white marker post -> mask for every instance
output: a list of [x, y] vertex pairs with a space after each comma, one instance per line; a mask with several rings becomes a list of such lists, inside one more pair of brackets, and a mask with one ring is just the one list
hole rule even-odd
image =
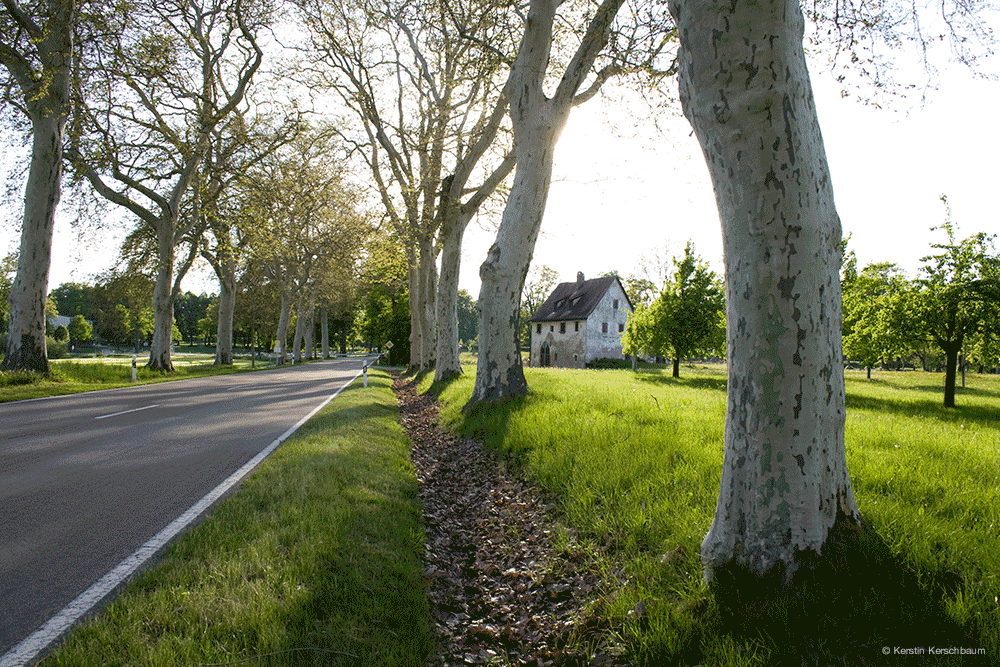
[[368, 388], [368, 372], [367, 374], [368, 369], [367, 360], [363, 366], [363, 384], [364, 388]]
[[132, 354], [132, 365], [131, 378], [132, 382], [137, 382], [137, 356]]

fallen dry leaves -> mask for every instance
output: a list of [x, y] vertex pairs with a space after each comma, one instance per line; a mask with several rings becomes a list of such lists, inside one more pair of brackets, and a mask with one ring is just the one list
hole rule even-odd
[[627, 665], [606, 645], [601, 620], [584, 610], [585, 601], [595, 599], [600, 576], [584, 553], [567, 548], [558, 553], [553, 546], [553, 508], [536, 488], [510, 471], [498, 455], [476, 440], [455, 435], [438, 428], [438, 402], [431, 396], [419, 394], [412, 380], [398, 377], [394, 386], [401, 408], [401, 423], [412, 441], [411, 458], [419, 481], [425, 531], [424, 564], [436, 647], [427, 663], [433, 667], [460, 665]]

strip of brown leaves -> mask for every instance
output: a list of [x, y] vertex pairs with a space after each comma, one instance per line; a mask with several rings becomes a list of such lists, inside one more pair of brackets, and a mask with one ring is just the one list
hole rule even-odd
[[411, 459], [419, 481], [426, 540], [424, 560], [436, 647], [427, 663], [431, 666], [490, 664], [535, 665], [612, 665], [617, 661], [610, 655], [593, 655], [602, 649], [598, 621], [584, 618], [584, 603], [595, 596], [600, 577], [584, 554], [569, 549], [559, 553], [553, 548], [554, 510], [538, 490], [509, 470], [495, 453], [476, 440], [456, 436], [438, 427], [438, 402], [431, 396], [419, 394], [413, 381], [398, 377], [394, 386], [400, 404], [402, 425], [412, 441]]

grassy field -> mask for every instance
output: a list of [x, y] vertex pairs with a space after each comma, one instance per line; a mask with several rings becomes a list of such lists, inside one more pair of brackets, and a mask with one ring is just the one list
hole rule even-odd
[[357, 381], [285, 443], [198, 525], [171, 545], [157, 565], [137, 578], [109, 607], [71, 633], [61, 647], [40, 664], [48, 667], [244, 665], [365, 665], [385, 667], [423, 664], [429, 648], [428, 612], [421, 566], [422, 537], [416, 480], [408, 459], [408, 442], [397, 423], [398, 408], [385, 372], [371, 371], [367, 390]]
[[[93, 359], [80, 360], [74, 359], [50, 360], [50, 377], [44, 377], [35, 373], [0, 371], [0, 402], [69, 394], [132, 385], [131, 378], [131, 357], [106, 357], [99, 360]], [[231, 373], [251, 370], [250, 360], [237, 358], [232, 366], [218, 367], [213, 365], [215, 355], [194, 355], [180, 354], [173, 358], [175, 373], [165, 373], [145, 368], [143, 357], [138, 360], [137, 383], [142, 384]], [[261, 369], [266, 366], [258, 361], [255, 368]]]
[[859, 507], [878, 533], [843, 582], [811, 588], [800, 600], [780, 600], [770, 608], [728, 613], [702, 581], [698, 549], [713, 516], [720, 477], [725, 406], [725, 376], [722, 367], [688, 367], [678, 381], [661, 371], [640, 372], [525, 369], [532, 395], [463, 417], [460, 410], [472, 390], [473, 371], [448, 385], [434, 387], [446, 405], [441, 418], [456, 429], [479, 436], [522, 459], [527, 474], [557, 496], [567, 525], [605, 570], [606, 589], [593, 609], [637, 664], [746, 665], [850, 664], [858, 658], [884, 665], [883, 646], [890, 649], [889, 663], [912, 664], [912, 656], [895, 656], [896, 648], [928, 646], [987, 649], [981, 663], [959, 655], [934, 657], [930, 664], [1000, 664], [1000, 378], [973, 376], [958, 394], [958, 410], [941, 408], [941, 377], [920, 372], [875, 373], [871, 381], [849, 373], [846, 436], [849, 466]]

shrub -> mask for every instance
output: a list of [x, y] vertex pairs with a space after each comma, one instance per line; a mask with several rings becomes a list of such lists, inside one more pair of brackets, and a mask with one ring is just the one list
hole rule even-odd
[[67, 342], [58, 340], [53, 337], [47, 337], [46, 341], [47, 353], [48, 359], [55, 359], [66, 358], [68, 351]]
[[[631, 369], [631, 359], [599, 358], [586, 363], [586, 368], [597, 369]], [[640, 364], [644, 363], [641, 360]]]

